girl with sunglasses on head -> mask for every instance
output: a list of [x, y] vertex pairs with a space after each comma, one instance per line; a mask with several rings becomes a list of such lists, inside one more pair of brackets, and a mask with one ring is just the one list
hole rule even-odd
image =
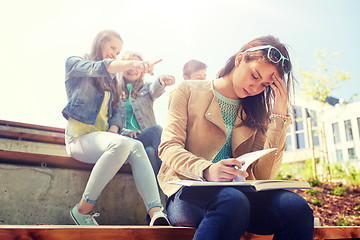
[[125, 61], [116, 59], [122, 48], [123, 42], [119, 34], [111, 30], [101, 31], [96, 37], [90, 54], [83, 57], [69, 57], [66, 62], [66, 76], [65, 83], [68, 103], [62, 112], [68, 122], [66, 130], [66, 150], [71, 157], [86, 163], [95, 164], [92, 170], [80, 202], [70, 211], [70, 215], [76, 225], [99, 225], [94, 218], [98, 213], [92, 213], [96, 202], [102, 191], [108, 183], [116, 174], [124, 163], [130, 163], [137, 189], [144, 202], [147, 211], [151, 218], [150, 225], [168, 225], [168, 220], [162, 210], [162, 206], [157, 187], [156, 179], [143, 146], [139, 141], [117, 134], [122, 123], [118, 121], [116, 107], [119, 103], [120, 99], [116, 74], [131, 69], [137, 69], [149, 74], [153, 74], [153, 66], [160, 61]]
[[[175, 226], [192, 226], [198, 228], [193, 239], [239, 239], [247, 231], [257, 234], [268, 235], [274, 234], [274, 239], [299, 240], [313, 239], [313, 214], [311, 209], [303, 198], [293, 192], [285, 190], [275, 190], [260, 192], [247, 192], [235, 187], [188, 187], [170, 184], [166, 184], [167, 181], [183, 179], [201, 179], [218, 182], [229, 182], [239, 176], [249, 179], [275, 179], [280, 168], [286, 143], [286, 135], [292, 118], [288, 115], [289, 107], [289, 93], [293, 81], [290, 58], [285, 46], [272, 36], [258, 37], [242, 47], [240, 51], [231, 57], [214, 81], [184, 81], [178, 87], [170, 106], [159, 149], [159, 155], [163, 162], [158, 177], [159, 183], [164, 193], [168, 196], [167, 211], [170, 223]], [[242, 164], [235, 159], [245, 153], [268, 148], [277, 148], [277, 150], [257, 160], [245, 171], [235, 169], [234, 165], [241, 169]]]

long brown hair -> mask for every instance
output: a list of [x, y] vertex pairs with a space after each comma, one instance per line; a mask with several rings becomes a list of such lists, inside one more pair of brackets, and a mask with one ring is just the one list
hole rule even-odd
[[[127, 99], [129, 96], [129, 92], [127, 88], [128, 81], [121, 73], [119, 81], [119, 85], [120, 99]], [[134, 98], [136, 98], [138, 96], [139, 92], [142, 88], [144, 85], [144, 73], [142, 73], [139, 79], [135, 81], [132, 92], [131, 96]], [[134, 52], [130, 52], [128, 51], [127, 53], [126, 51], [122, 57], [122, 60], [138, 60], [143, 61], [143, 58], [140, 53]]]
[[[274, 97], [270, 86], [267, 86], [265, 90], [260, 94], [242, 99], [242, 107], [239, 113], [244, 125], [252, 128], [256, 128], [264, 132], [266, 131], [270, 116], [272, 112], [272, 104]], [[228, 75], [232, 71], [235, 66], [235, 60], [237, 55], [241, 52], [243, 52], [248, 49], [254, 47], [266, 45], [270, 45], [278, 49], [284, 57], [286, 57], [289, 61], [291, 67], [291, 62], [287, 47], [276, 38], [270, 35], [257, 38], [244, 45], [236, 54], [229, 58], [225, 66], [219, 71], [218, 76], [219, 78]], [[289, 96], [290, 94], [290, 90], [294, 91], [294, 85], [293, 83], [294, 79], [292, 70], [285, 75], [281, 62], [275, 64], [266, 58], [268, 49], [264, 49], [245, 53], [243, 59], [248, 62], [260, 59], [263, 59], [276, 66], [278, 72], [285, 82]]]
[[[90, 55], [85, 55], [85, 58], [92, 61], [99, 61], [103, 60], [102, 51], [102, 47], [104, 43], [111, 40], [112, 37], [119, 39], [122, 43], [123, 41], [119, 34], [116, 32], [112, 30], [105, 30], [99, 33], [98, 33], [94, 40], [91, 50], [91, 51]], [[113, 93], [113, 99], [112, 103], [114, 107], [117, 107], [120, 100], [120, 96], [118, 88], [118, 82], [116, 78], [114, 79], [109, 83], [105, 81], [105, 78], [101, 77], [96, 77], [95, 80], [95, 86], [101, 91], [108, 91]]]

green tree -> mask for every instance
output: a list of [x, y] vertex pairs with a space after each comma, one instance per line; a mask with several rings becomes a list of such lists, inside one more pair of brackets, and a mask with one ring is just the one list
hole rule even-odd
[[[344, 81], [351, 79], [351, 74], [343, 71], [339, 71], [330, 61], [336, 56], [340, 54], [340, 52], [338, 52], [328, 55], [327, 50], [316, 50], [315, 55], [317, 60], [313, 70], [311, 71], [304, 71], [299, 64], [297, 68], [297, 72], [300, 77], [299, 95], [303, 97], [306, 100], [314, 100], [320, 103], [321, 106], [316, 116], [311, 116], [318, 124], [318, 135], [323, 139], [320, 143], [320, 151], [323, 153], [320, 162], [325, 162], [325, 167], [326, 165], [329, 180], [331, 181], [330, 165], [328, 157], [324, 127], [323, 115], [325, 108], [328, 104], [327, 100], [331, 97], [336, 89], [338, 89], [340, 84]], [[354, 99], [357, 94], [355, 94], [345, 101], [345, 103], [350, 102]], [[315, 174], [316, 175], [316, 166], [314, 162], [313, 166]], [[315, 180], [317, 176], [314, 176]]]
[[[333, 95], [334, 90], [338, 89], [341, 82], [351, 79], [351, 74], [343, 71], [339, 71], [336, 67], [331, 65], [329, 57], [334, 57], [342, 53], [338, 52], [334, 53], [329, 56], [328, 57], [327, 50], [317, 50], [315, 53], [317, 60], [315, 67], [315, 71], [313, 72], [303, 70], [299, 64], [298, 68], [298, 72], [302, 77], [301, 81], [300, 90], [308, 99], [316, 100], [325, 105], [327, 104], [326, 100]], [[351, 102], [357, 94], [355, 94], [349, 98], [347, 102]]]

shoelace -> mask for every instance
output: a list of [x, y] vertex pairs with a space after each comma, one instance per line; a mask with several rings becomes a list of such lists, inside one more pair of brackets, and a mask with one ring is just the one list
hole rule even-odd
[[101, 216], [100, 215], [100, 213], [89, 213], [91, 214], [87, 214], [85, 218], [84, 216], [84, 221], [88, 224], [92, 222], [95, 223], [96, 223], [96, 220], [93, 218]]

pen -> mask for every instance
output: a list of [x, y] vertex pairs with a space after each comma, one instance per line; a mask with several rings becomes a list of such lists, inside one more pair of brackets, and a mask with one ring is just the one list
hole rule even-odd
[[[233, 168], [237, 170], [241, 170], [240, 169], [237, 165], [232, 165]], [[229, 159], [229, 157], [227, 156], [225, 156], [225, 159]]]

